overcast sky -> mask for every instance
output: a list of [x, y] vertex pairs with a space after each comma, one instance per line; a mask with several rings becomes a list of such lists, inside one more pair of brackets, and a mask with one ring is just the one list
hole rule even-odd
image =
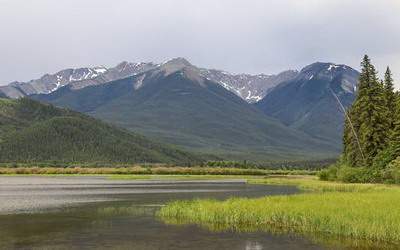
[[136, 0], [0, 0], [0, 85], [16, 80], [23, 81], [39, 77], [45, 73], [52, 73], [65, 68], [100, 65], [113, 66], [121, 61], [149, 61], [160, 62], [173, 57], [185, 57], [194, 64], [199, 66], [222, 69], [236, 73], [276, 73], [288, 69], [299, 69], [308, 64], [318, 61], [346, 64], [358, 69], [362, 56], [368, 53], [381, 73], [390, 64], [394, 73], [397, 86], [400, 87], [400, 0], [394, 0]]

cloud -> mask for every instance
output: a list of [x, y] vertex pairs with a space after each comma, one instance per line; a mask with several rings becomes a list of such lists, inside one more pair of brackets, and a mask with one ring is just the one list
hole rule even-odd
[[134, 61], [163, 61], [169, 58], [180, 56], [186, 57], [196, 65], [223, 69], [234, 72], [267, 73], [275, 73], [289, 68], [297, 69], [315, 61], [328, 61], [347, 64], [358, 69], [362, 56], [366, 53], [371, 56], [380, 71], [387, 65], [391, 65], [400, 88], [400, 31], [400, 3], [396, 0], [326, 0], [322, 1], [318, 0], [205, 0], [201, 1], [185, 0], [151, 0], [147, 1], [131, 0], [57, 0], [1, 0], [0, 17], [0, 66], [0, 83], [7, 83], [14, 80], [28, 80], [48, 72], [54, 72], [63, 68], [96, 65], [102, 64], [112, 66], [123, 60]]

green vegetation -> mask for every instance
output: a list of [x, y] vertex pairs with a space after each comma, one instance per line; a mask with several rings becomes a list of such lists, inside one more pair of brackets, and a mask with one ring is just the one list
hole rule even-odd
[[393, 186], [381, 184], [362, 184], [348, 183], [330, 182], [318, 180], [318, 178], [314, 176], [300, 175], [293, 175], [291, 176], [280, 176], [272, 178], [268, 177], [261, 179], [248, 179], [249, 183], [256, 184], [281, 185], [292, 185], [297, 187], [302, 190], [306, 191], [317, 192], [352, 192], [359, 193], [357, 192], [376, 191], [385, 190], [394, 188]]
[[171, 146], [162, 145], [130, 132], [113, 127], [88, 116], [35, 101], [25, 98], [16, 100], [0, 99], [0, 163], [60, 163], [64, 164], [91, 163], [106, 164], [151, 162], [156, 163], [179, 163], [183, 164], [201, 162], [200, 158], [192, 154], [181, 151]]
[[195, 167], [176, 167], [160, 166], [146, 167], [137, 165], [139, 166], [111, 168], [113, 167], [98, 167], [94, 168], [86, 167], [68, 167], [64, 168], [56, 167], [18, 167], [14, 168], [10, 167], [0, 167], [0, 174], [6, 174], [10, 175], [21, 174], [69, 174], [92, 174], [119, 175], [112, 178], [137, 179], [139, 175], [153, 177], [157, 175], [169, 175], [192, 176], [214, 176], [218, 175], [224, 178], [228, 176], [255, 176], [278, 175], [305, 175], [316, 174], [316, 171], [302, 170], [273, 170], [251, 169], [227, 168], [217, 168]]
[[315, 160], [299, 161], [279, 161], [260, 164], [261, 163], [250, 162], [246, 160], [242, 162], [234, 161], [207, 161], [205, 165], [209, 167], [215, 167], [238, 168], [247, 168], [270, 169], [277, 169], [290, 171], [295, 170], [318, 170], [323, 169], [336, 162], [338, 159], [330, 159]]
[[346, 182], [360, 182], [365, 183], [369, 182], [380, 183], [400, 183], [400, 94], [394, 92], [392, 75], [389, 68], [386, 69], [384, 80], [380, 81], [378, 78], [376, 69], [372, 64], [368, 56], [365, 56], [361, 64], [362, 70], [360, 75], [357, 96], [355, 101], [348, 111], [348, 116], [346, 121], [343, 139], [344, 143], [344, 149], [342, 157], [335, 165], [320, 173], [321, 180], [336, 180]]
[[400, 203], [400, 187], [376, 184], [348, 184], [318, 181], [314, 178], [299, 178], [274, 178], [251, 180], [255, 183], [299, 185], [299, 187], [314, 192], [285, 196], [274, 196], [254, 199], [238, 198], [229, 199], [225, 201], [207, 200], [177, 201], [169, 204], [161, 209], [158, 215], [164, 222], [178, 224], [199, 224], [213, 230], [254, 231], [265, 230], [270, 232], [281, 233], [291, 232], [309, 236], [317, 240], [321, 238], [361, 240], [367, 242], [398, 245], [400, 241], [400, 214], [398, 210]]
[[365, 166], [372, 165], [373, 160], [377, 153], [387, 145], [390, 123], [388, 117], [389, 112], [385, 97], [386, 90], [384, 86], [379, 80], [377, 76], [377, 72], [366, 55], [361, 63], [362, 69], [359, 80], [357, 97], [355, 101], [348, 112], [350, 118], [346, 123], [344, 137], [344, 156], [347, 162], [352, 166]]

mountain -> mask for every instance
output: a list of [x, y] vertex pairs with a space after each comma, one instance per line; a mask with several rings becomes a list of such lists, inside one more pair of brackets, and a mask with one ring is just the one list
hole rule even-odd
[[21, 98], [17, 100], [0, 99], [0, 163], [42, 163], [46, 162], [75, 163], [134, 163], [143, 162], [166, 163], [184, 163], [201, 161], [198, 157], [175, 148], [151, 141], [142, 136], [111, 126], [93, 118], [70, 110], [62, 109], [25, 98]]
[[34, 94], [47, 94], [52, 92], [63, 86], [67, 85], [71, 82], [91, 79], [96, 77], [101, 74], [108, 70], [104, 67], [96, 67], [93, 68], [66, 69], [58, 72], [58, 73], [50, 75], [51, 74], [46, 74], [39, 79], [32, 80], [27, 82], [13, 82], [5, 86], [0, 86], [0, 91], [8, 97], [13, 98], [17, 98]]
[[327, 143], [314, 139], [302, 132], [286, 127], [278, 121], [265, 115], [255, 107], [215, 82], [204, 77], [201, 70], [182, 58], [176, 58], [147, 71], [125, 78], [99, 85], [95, 85], [82, 88], [74, 88], [72, 84], [65, 86], [50, 94], [33, 96], [34, 98], [60, 106], [83, 112], [121, 127], [173, 144], [180, 145], [191, 151], [196, 152], [216, 154], [231, 159], [244, 159], [266, 161], [289, 159], [301, 159], [329, 157], [339, 153]]
[[288, 81], [296, 77], [299, 72], [292, 70], [285, 71], [276, 75], [272, 75], [260, 74], [256, 75], [244, 74], [232, 74], [224, 71], [218, 70], [201, 69], [202, 75], [208, 79], [216, 82], [228, 90], [234, 93], [243, 99], [250, 103], [254, 103], [261, 100], [262, 98], [266, 96], [268, 92], [276, 86], [283, 82]]
[[46, 74], [39, 79], [31, 80], [27, 82], [13, 82], [4, 86], [0, 86], [0, 94], [1, 94], [10, 98], [16, 98], [38, 94], [49, 94], [66, 85], [73, 85], [73, 88], [79, 89], [89, 86], [102, 84], [146, 71], [155, 67], [156, 65], [152, 63], [136, 63], [122, 62], [115, 67], [109, 68], [102, 66], [91, 68], [65, 69], [53, 74]]
[[[26, 82], [14, 82], [4, 86], [0, 86], [0, 96], [5, 96], [11, 98], [16, 98], [38, 94], [48, 94], [53, 92], [66, 85], [72, 85], [76, 89], [83, 88], [88, 86], [104, 84], [113, 81], [135, 75], [146, 71], [153, 70], [162, 64], [146, 63], [133, 63], [125, 61], [112, 68], [107, 68], [103, 66], [91, 68], [66, 69], [54, 74], [47, 74], [40, 78]], [[256, 75], [244, 74], [233, 74], [220, 70], [200, 68], [200, 72], [202, 76], [212, 81], [216, 82], [228, 90], [234, 93], [243, 99], [250, 103], [254, 103], [262, 99], [272, 88], [285, 81], [293, 79], [298, 73], [297, 71], [289, 70], [276, 75], [272, 75], [260, 74]]]
[[285, 124], [293, 128], [304, 132], [316, 138], [324, 140], [333, 144], [340, 148], [342, 144], [341, 140], [344, 121], [344, 109], [348, 108], [355, 99], [355, 93], [358, 80], [359, 72], [345, 65], [338, 65], [330, 63], [322, 63], [318, 62], [305, 67], [300, 72], [295, 78], [279, 85], [271, 91], [259, 102], [255, 105], [266, 114], [276, 118]]

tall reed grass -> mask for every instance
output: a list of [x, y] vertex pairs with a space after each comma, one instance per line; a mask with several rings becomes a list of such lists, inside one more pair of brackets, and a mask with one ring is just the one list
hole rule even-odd
[[[167, 223], [188, 224], [199, 224], [213, 230], [255, 231], [262, 230], [277, 232], [293, 232], [311, 236], [322, 235], [331, 237], [389, 243], [400, 246], [400, 187], [395, 186], [353, 184], [327, 183], [311, 179], [290, 179], [285, 182], [300, 185], [308, 190], [318, 191], [316, 192], [285, 196], [274, 196], [255, 199], [233, 198], [225, 201], [207, 200], [178, 201], [168, 204], [158, 212], [158, 216]], [[267, 180], [255, 180], [258, 182], [282, 184], [286, 181], [276, 179]]]

